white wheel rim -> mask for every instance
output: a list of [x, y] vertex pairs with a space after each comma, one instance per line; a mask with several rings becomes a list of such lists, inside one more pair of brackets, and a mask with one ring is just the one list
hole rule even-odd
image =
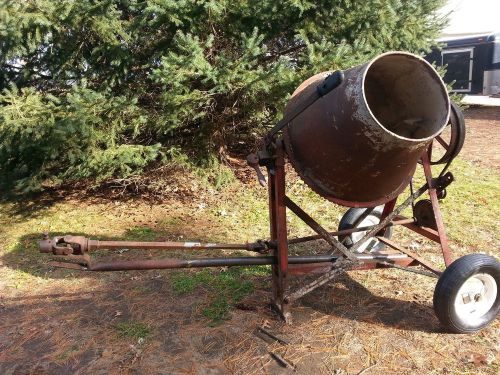
[[462, 321], [471, 325], [475, 325], [480, 324], [480, 319], [490, 311], [496, 300], [497, 294], [497, 284], [495, 280], [491, 275], [484, 273], [480, 273], [472, 276], [465, 281], [460, 288], [455, 299], [454, 306], [456, 314]]
[[[370, 252], [376, 252], [380, 250], [383, 246], [383, 245], [379, 240], [375, 238], [371, 238], [361, 244], [357, 251], [359, 253], [365, 252], [368, 248]], [[381, 220], [377, 216], [373, 215], [369, 215], [357, 225], [356, 228], [368, 226], [373, 226], [379, 224]], [[351, 234], [352, 243], [356, 243], [366, 234], [366, 230], [361, 232], [355, 232]]]

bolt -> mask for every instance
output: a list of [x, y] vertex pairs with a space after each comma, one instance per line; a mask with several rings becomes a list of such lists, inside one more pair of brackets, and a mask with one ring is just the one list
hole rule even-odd
[[466, 304], [470, 303], [471, 301], [470, 295], [467, 293], [468, 294], [464, 294], [462, 295], [463, 303]]

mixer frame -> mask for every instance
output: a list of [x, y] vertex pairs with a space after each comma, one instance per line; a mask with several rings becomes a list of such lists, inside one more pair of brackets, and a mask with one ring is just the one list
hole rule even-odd
[[[325, 284], [346, 270], [367, 270], [379, 268], [396, 268], [437, 278], [442, 274], [436, 267], [413, 252], [384, 237], [383, 233], [386, 228], [398, 225], [403, 226], [439, 244], [442, 253], [445, 266], [449, 265], [452, 260], [438, 199], [439, 192], [443, 189], [443, 179], [446, 186], [454, 180], [451, 174], [446, 174], [446, 178], [441, 177], [433, 178], [430, 161], [432, 150], [432, 143], [422, 156], [421, 163], [426, 180], [425, 184], [396, 207], [397, 197], [384, 205], [381, 221], [378, 225], [350, 229], [332, 232], [327, 231], [286, 195], [285, 182], [285, 152], [282, 140], [278, 139], [271, 148], [276, 149], [272, 158], [262, 158], [260, 163], [266, 166], [269, 179], [269, 200], [271, 244], [274, 244], [272, 252], [277, 261], [272, 265], [273, 305], [285, 321], [291, 321], [290, 304], [315, 289]], [[288, 245], [322, 239], [332, 246], [333, 253], [340, 256], [333, 261], [302, 264], [290, 264], [288, 254]], [[429, 195], [436, 228], [425, 227], [419, 224], [416, 218], [407, 218], [399, 214], [407, 207], [427, 191]], [[286, 213], [287, 208], [291, 211], [313, 230], [318, 235], [292, 239], [288, 239]], [[365, 241], [374, 237], [386, 244], [392, 250], [377, 253], [355, 254], [356, 248]], [[288, 291], [288, 275], [305, 275], [313, 273], [322, 274], [319, 278], [293, 292]], [[351, 248], [347, 248], [335, 236], [348, 234], [357, 231], [368, 232]], [[374, 209], [370, 208], [365, 211], [364, 217]], [[415, 266], [421, 266], [424, 270], [414, 269]], [[356, 221], [361, 222], [363, 217]]]
[[[56, 260], [50, 263], [52, 266], [90, 271], [108, 271], [162, 269], [204, 267], [272, 265], [272, 304], [281, 317], [287, 322], [291, 322], [290, 306], [293, 302], [348, 270], [367, 270], [379, 268], [396, 268], [437, 278], [441, 273], [436, 267], [413, 252], [384, 237], [382, 232], [390, 226], [403, 226], [439, 244], [443, 255], [444, 263], [447, 267], [451, 262], [451, 254], [439, 206], [438, 195], [440, 190], [453, 180], [448, 174], [446, 179], [432, 177], [430, 158], [431, 147], [422, 157], [421, 164], [427, 182], [396, 207], [396, 198], [385, 204], [380, 223], [376, 225], [329, 232], [318, 223], [286, 195], [285, 182], [285, 151], [281, 137], [267, 143], [260, 153], [259, 164], [266, 167], [269, 178], [268, 189], [270, 228], [270, 241], [258, 240], [254, 243], [228, 244], [185, 242], [98, 241], [79, 236], [63, 236], [50, 239], [47, 234], [39, 244], [41, 252], [52, 253]], [[92, 262], [89, 252], [102, 249], [125, 249], [187, 250], [206, 250], [210, 249], [243, 250], [267, 255], [264, 256], [188, 259], [162, 259]], [[407, 218], [401, 215], [401, 211], [410, 205], [425, 192], [429, 194], [435, 222], [435, 229], [419, 225], [417, 218]], [[326, 241], [331, 247], [330, 253], [319, 255], [289, 256], [289, 245], [311, 241], [319, 239]], [[298, 238], [288, 238], [287, 223], [287, 209], [295, 214], [317, 234]], [[374, 237], [386, 244], [392, 250], [376, 253], [356, 253], [357, 246]], [[318, 278], [295, 291], [290, 291], [288, 280], [290, 275], [307, 275], [309, 274], [321, 274]], [[355, 232], [365, 232], [364, 237], [348, 249], [336, 236], [350, 234]], [[365, 213], [371, 212], [370, 207]]]

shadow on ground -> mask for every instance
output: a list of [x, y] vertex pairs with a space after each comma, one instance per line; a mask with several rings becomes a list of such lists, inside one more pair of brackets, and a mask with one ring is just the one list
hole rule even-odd
[[371, 291], [348, 275], [345, 275], [337, 280], [334, 286], [330, 285], [316, 290], [301, 299], [301, 305], [323, 314], [361, 322], [366, 322], [410, 331], [431, 332], [439, 332], [441, 328], [430, 304], [417, 301], [410, 301], [379, 295]]
[[[224, 342], [220, 327], [216, 328], [204, 327], [204, 334], [188, 335], [182, 331], [198, 330], [206, 324], [197, 312], [199, 300], [196, 296], [186, 296], [180, 304], [172, 292], [167, 280], [148, 273], [117, 274], [112, 280], [100, 281], [101, 275], [96, 275], [84, 287], [64, 288], [76, 291], [70, 292], [32, 295], [0, 299], [0, 374], [66, 374], [85, 373], [100, 374], [125, 372], [163, 374], [180, 371], [187, 366], [202, 363], [209, 367], [218, 368], [217, 362], [222, 353], [213, 353], [222, 347]], [[211, 349], [207, 349], [203, 344], [204, 340], [213, 341]], [[225, 373], [223, 367], [213, 374]], [[74, 283], [75, 279], [67, 279], [68, 284]], [[91, 287], [94, 281], [100, 282]]]
[[[234, 310], [230, 320], [221, 325], [210, 327], [200, 314], [199, 305], [205, 296], [203, 290], [180, 298], [172, 292], [167, 275], [149, 272], [121, 273], [89, 292], [82, 288], [74, 292], [33, 295], [1, 299], [0, 340], [0, 374], [22, 374], [26, 373], [49, 374], [105, 373], [111, 369], [123, 371], [134, 369], [133, 373], [176, 373], [193, 368], [212, 368], [211, 374], [223, 374], [227, 370], [220, 366], [224, 358], [236, 354], [233, 350], [240, 341], [249, 336], [263, 318], [273, 321], [275, 317], [265, 309], [265, 298], [254, 311]], [[377, 296], [346, 275], [336, 285], [323, 287], [304, 298], [301, 303], [307, 310], [292, 309], [297, 324], [303, 329], [307, 329], [307, 320], [319, 313], [339, 318], [409, 330], [432, 332], [439, 328], [430, 307], [424, 304]], [[257, 281], [263, 284], [271, 281], [267, 277]], [[92, 274], [96, 281], [103, 274]], [[267, 294], [255, 291], [261, 298]], [[68, 283], [76, 281], [69, 278]]]
[[[257, 341], [252, 333], [263, 320], [268, 320], [279, 327], [278, 319], [266, 308], [270, 297], [270, 276], [253, 277], [254, 290], [241, 305], [253, 307], [246, 310], [231, 309], [230, 319], [212, 327], [202, 313], [204, 303], [212, 298], [208, 290], [202, 286], [187, 294], [179, 295], [172, 289], [171, 278], [172, 270], [103, 273], [86, 272], [48, 267], [50, 255], [39, 253], [37, 243], [42, 233], [26, 233], [15, 240], [13, 248], [1, 256], [0, 261], [3, 267], [36, 277], [26, 282], [34, 287], [21, 286], [20, 291], [0, 299], [0, 374], [9, 374], [145, 373], [152, 374], [190, 373], [215, 375], [232, 372], [232, 368], [221, 363], [248, 348], [239, 346], [244, 340]], [[438, 326], [429, 305], [376, 295], [348, 275], [333, 284], [320, 288], [299, 302], [306, 309], [292, 308], [299, 329], [289, 337], [292, 342], [299, 339], [301, 330], [306, 330], [309, 321], [319, 314], [340, 325], [346, 320], [412, 331], [434, 332]], [[206, 257], [215, 255], [207, 251], [199, 253], [139, 251], [100, 251], [94, 254], [96, 260], [172, 257]], [[180, 233], [145, 226], [127, 230], [118, 238], [95, 233], [90, 237], [110, 240], [133, 239], [148, 241], [173, 239]], [[191, 228], [188, 239], [203, 242], [209, 239], [200, 226]], [[41, 205], [26, 211], [28, 215], [44, 213]], [[260, 348], [260, 341], [255, 352], [267, 354], [266, 347]], [[43, 287], [37, 288], [37, 280], [42, 280]], [[69, 233], [50, 233], [51, 237]], [[90, 233], [71, 233], [88, 237]]]

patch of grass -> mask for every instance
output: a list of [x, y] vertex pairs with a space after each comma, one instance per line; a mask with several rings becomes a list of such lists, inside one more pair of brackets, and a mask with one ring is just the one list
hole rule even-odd
[[261, 265], [259, 266], [245, 267], [241, 267], [241, 274], [247, 276], [267, 276], [271, 275], [271, 266], [269, 265]]
[[220, 273], [216, 275], [212, 284], [216, 292], [220, 295], [225, 295], [229, 298], [233, 300], [233, 302], [238, 302], [241, 298], [250, 293], [253, 289], [253, 283], [249, 280], [245, 280], [244, 276], [240, 268], [231, 268], [228, 270]]
[[227, 166], [219, 162], [217, 158], [212, 155], [207, 158], [207, 159], [200, 162], [200, 165], [195, 168], [196, 174], [203, 180], [209, 183], [217, 190], [230, 185], [236, 181], [233, 171]]
[[128, 229], [125, 234], [125, 237], [128, 238], [134, 239], [136, 241], [151, 241], [156, 239], [157, 233], [152, 229], [148, 227], [135, 227]]
[[181, 218], [177, 217], [170, 217], [163, 220], [162, 219], [162, 224], [166, 225], [167, 226], [177, 226], [183, 223], [183, 221]]
[[210, 319], [212, 325], [218, 324], [225, 319], [227, 319], [230, 308], [228, 301], [224, 298], [217, 298], [210, 303], [207, 307], [203, 308], [202, 313], [206, 318]]
[[205, 269], [200, 271], [192, 273], [182, 272], [173, 273], [171, 276], [171, 282], [173, 290], [178, 294], [186, 294], [194, 291], [198, 286], [207, 284], [213, 280], [213, 277], [208, 269]]
[[147, 338], [151, 334], [151, 330], [149, 326], [143, 323], [137, 322], [122, 322], [114, 325], [114, 328], [117, 332], [120, 337], [138, 339], [142, 338], [143, 339]]
[[228, 318], [231, 307], [245, 296], [252, 292], [254, 287], [252, 281], [247, 279], [253, 276], [257, 276], [268, 275], [270, 268], [261, 266], [253, 268], [249, 267], [234, 267], [221, 272], [215, 272], [206, 269], [198, 272], [191, 273], [181, 272], [174, 274], [171, 278], [173, 290], [179, 294], [184, 294], [193, 292], [197, 288], [202, 286], [206, 289], [209, 300], [202, 310], [202, 314], [210, 320], [212, 324], [216, 324]]
[[[500, 174], [475, 166], [471, 163], [459, 159], [454, 161], [450, 169], [457, 180], [447, 188], [448, 196], [443, 202], [444, 220], [452, 240], [472, 247], [482, 247], [486, 244], [498, 248], [498, 236], [490, 234], [498, 234], [498, 217], [500, 213], [500, 201], [498, 197], [498, 188], [500, 184]], [[494, 251], [491, 247], [477, 250]]]

